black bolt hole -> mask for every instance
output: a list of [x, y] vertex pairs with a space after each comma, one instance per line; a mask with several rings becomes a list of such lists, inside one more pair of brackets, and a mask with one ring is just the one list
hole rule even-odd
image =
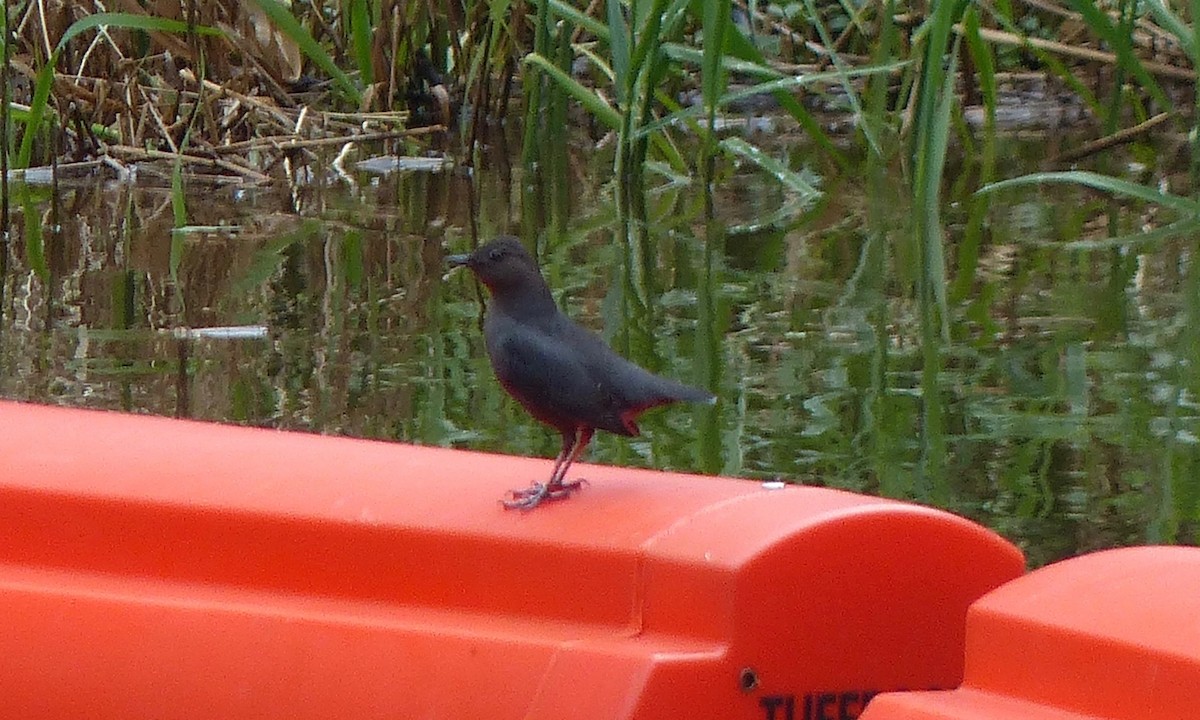
[[750, 692], [758, 687], [759, 681], [757, 673], [751, 668], [743, 668], [739, 674], [739, 686], [743, 692]]

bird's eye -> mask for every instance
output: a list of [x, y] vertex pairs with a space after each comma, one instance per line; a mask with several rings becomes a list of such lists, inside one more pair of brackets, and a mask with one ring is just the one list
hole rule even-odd
[[489, 261], [493, 262], [497, 262], [504, 257], [505, 253], [503, 248], [495, 248], [490, 251], [488, 255]]

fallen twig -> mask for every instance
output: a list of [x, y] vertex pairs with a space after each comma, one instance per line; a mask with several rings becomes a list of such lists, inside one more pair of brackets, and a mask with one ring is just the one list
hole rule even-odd
[[[994, 29], [980, 28], [979, 33], [982, 38], [991, 42], [1020, 47], [1031, 47], [1079, 59], [1114, 65], [1118, 64], [1118, 57], [1112, 53], [1087, 48], [1068, 45], [1045, 39], [1024, 36]], [[1190, 81], [1195, 81], [1195, 70], [1173, 66], [1151, 61], [1142, 60], [1141, 64], [1150, 73], [1161, 76]], [[959, 35], [964, 32], [962, 24], [955, 24], [954, 29]]]
[[[226, 97], [234, 99], [268, 116], [283, 128], [292, 128], [293, 120], [273, 104], [254, 97], [237, 92], [206, 79], [203, 82], [203, 87], [216, 95], [216, 98]], [[187, 68], [179, 70], [180, 77], [192, 84], [196, 84], [196, 76]]]
[[282, 151], [304, 148], [369, 142], [423, 135], [445, 131], [446, 127], [439, 125], [424, 127], [350, 135], [342, 135], [308, 139], [298, 138], [292, 135], [262, 137], [212, 148], [213, 152], [218, 154], [239, 153], [249, 150], [259, 150], [270, 149]]
[[58, 163], [56, 167], [48, 166], [41, 166], [25, 168], [11, 169], [7, 173], [9, 180], [21, 181], [33, 177], [39, 178], [44, 177], [49, 178], [55, 171], [60, 178], [80, 177], [85, 175], [101, 165], [101, 160], [97, 159], [83, 161], [67, 163]]
[[183, 153], [175, 153], [150, 149], [146, 149], [124, 145], [110, 145], [105, 147], [105, 152], [119, 157], [126, 160], [166, 160], [177, 161], [191, 165], [198, 165], [225, 170], [240, 176], [244, 179], [257, 183], [265, 183], [271, 180], [269, 176], [252, 169], [243, 167], [231, 162], [217, 158], [202, 157]]
[[1061, 154], [1050, 159], [1050, 163], [1072, 162], [1107, 149], [1130, 141], [1169, 119], [1174, 114], [1170, 112], [1163, 112], [1148, 119], [1134, 126], [1120, 130], [1104, 137], [1091, 141], [1079, 147]]

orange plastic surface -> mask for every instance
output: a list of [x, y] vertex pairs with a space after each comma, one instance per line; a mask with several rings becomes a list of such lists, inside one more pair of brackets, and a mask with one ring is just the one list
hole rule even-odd
[[888, 694], [875, 699], [863, 720], [1082, 720], [1089, 717], [1116, 720], [1193, 720], [1200, 717], [1200, 548], [1142, 547], [1101, 552], [1050, 565], [997, 589], [977, 602], [968, 613], [966, 673], [962, 689], [949, 692]]
[[952, 687], [960, 682], [966, 609], [978, 596], [1023, 573], [1023, 559], [1014, 546], [964, 519], [923, 507], [817, 488], [769, 489], [756, 482], [585, 465], [575, 474], [591, 481], [576, 497], [525, 513], [503, 510], [497, 501], [507, 490], [547, 476], [549, 461], [90, 411], [0, 403], [0, 718], [423, 718], [486, 719], [745, 718], [788, 720], [856, 717], [871, 694], [886, 689]]

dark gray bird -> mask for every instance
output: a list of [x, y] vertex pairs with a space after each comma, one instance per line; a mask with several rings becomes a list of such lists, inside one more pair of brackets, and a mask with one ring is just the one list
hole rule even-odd
[[516, 237], [501, 236], [468, 254], [447, 257], [451, 267], [467, 266], [489, 290], [492, 298], [484, 323], [485, 344], [495, 373], [503, 388], [539, 421], [560, 431], [563, 443], [548, 483], [534, 482], [529, 488], [511, 491], [511, 497], [503, 501], [507, 508], [531, 509], [545, 500], [565, 498], [581, 486], [581, 481], [564, 482], [567, 470], [583, 451], [597, 429], [627, 436], [638, 436], [637, 416], [649, 408], [681, 401], [713, 403], [716, 398], [707, 391], [657, 376], [618, 355], [598, 336], [574, 322], [559, 310], [535, 261]]

